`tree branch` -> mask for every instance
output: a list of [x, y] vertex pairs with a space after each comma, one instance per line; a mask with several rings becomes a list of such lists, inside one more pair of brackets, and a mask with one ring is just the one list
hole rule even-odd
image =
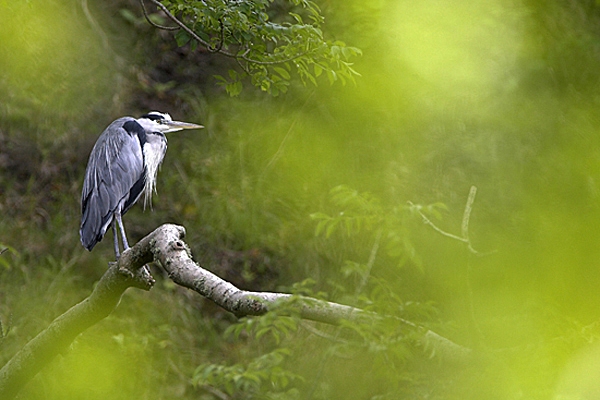
[[442, 235], [455, 240], [465, 243], [469, 251], [474, 254], [480, 256], [494, 253], [495, 251], [484, 253], [477, 251], [472, 245], [469, 235], [469, 227], [470, 217], [477, 190], [477, 186], [471, 186], [465, 207], [465, 208], [461, 225], [461, 236], [456, 235], [445, 231], [440, 228], [431, 221], [420, 209], [416, 208], [415, 204], [410, 201], [407, 202], [410, 206], [415, 208], [425, 224], [431, 226], [434, 230]]
[[[185, 31], [193, 38], [206, 48], [210, 50], [211, 45], [200, 37], [196, 33], [169, 11], [167, 7], [163, 5], [160, 1], [156, 0], [150, 0], [150, 2], [154, 4], [163, 11], [168, 18]], [[222, 49], [218, 51], [225, 56], [236, 58], [237, 56]], [[139, 1], [143, 4], [143, 0]]]
[[124, 291], [130, 287], [135, 287], [148, 290], [153, 286], [154, 280], [142, 266], [154, 260], [152, 249], [157, 241], [165, 241], [165, 234], [177, 234], [183, 238], [184, 230], [180, 227], [175, 227], [168, 231], [159, 228], [143, 239], [132, 248], [124, 252], [117, 263], [110, 263], [110, 267], [100, 280], [88, 298], [79, 303], [57, 318], [44, 330], [28, 343], [0, 369], [0, 399], [9, 399], [15, 396], [22, 387], [57, 355], [63, 352], [79, 334], [108, 316], [116, 308]]
[[[261, 315], [267, 312], [270, 306], [278, 301], [290, 299], [292, 295], [283, 293], [255, 292], [241, 290], [207, 270], [203, 269], [192, 260], [187, 245], [181, 240], [165, 242], [156, 242], [155, 256], [174, 282], [190, 289], [211, 300], [221, 307], [239, 317], [251, 315]], [[349, 316], [353, 319], [357, 319], [362, 311], [349, 306], [308, 298], [302, 298], [302, 305], [299, 311], [301, 318], [331, 324], [337, 324], [341, 319], [345, 319]]]
[[143, 11], [143, 13], [147, 22], [151, 25], [159, 29], [175, 31], [173, 30], [178, 30], [181, 28], [179, 27], [173, 27], [161, 25], [154, 22], [150, 17], [148, 13], [145, 5], [144, 0], [139, 1]]
[[[179, 19], [165, 6], [158, 0], [148, 0], [162, 10], [168, 18], [176, 24], [180, 28], [174, 27], [169, 27], [158, 25], [149, 20], [145, 6], [144, 0], [140, 0], [146, 18], [150, 24], [158, 28], [163, 29], [175, 30], [181, 28], [211, 53], [219, 53], [237, 60], [243, 60], [249, 63], [259, 65], [276, 65], [295, 60], [309, 54], [308, 50], [299, 53], [279, 60], [267, 61], [258, 60], [247, 57], [247, 53], [251, 50], [247, 49], [243, 54], [235, 54], [223, 49], [224, 41], [224, 29], [223, 22], [220, 18], [220, 41], [218, 45], [214, 47], [211, 44], [204, 40], [183, 22]], [[270, 56], [274, 56], [273, 54], [269, 54]]]
[[13, 398], [23, 386], [57, 355], [65, 351], [75, 338], [81, 333], [107, 316], [116, 308], [122, 295], [127, 288], [132, 286], [140, 288], [149, 289], [154, 282], [142, 267], [148, 260], [137, 253], [130, 252], [126, 269], [123, 258], [117, 263], [113, 263], [97, 284], [90, 296], [57, 318], [44, 330], [28, 343], [0, 369], [0, 399], [7, 399]]
[[[253, 292], [241, 290], [201, 267], [192, 260], [189, 248], [183, 241], [185, 229], [179, 226], [167, 224], [158, 228], [122, 254], [117, 263], [113, 263], [97, 284], [90, 296], [57, 318], [44, 330], [22, 348], [0, 371], [0, 399], [12, 399], [23, 386], [57, 355], [65, 350], [78, 335], [107, 316], [116, 308], [124, 291], [131, 286], [149, 290], [155, 282], [143, 266], [153, 261], [158, 263], [164, 268], [175, 283], [193, 290], [239, 317], [265, 314], [276, 302], [293, 298], [291, 294], [263, 292]], [[344, 320], [367, 322], [383, 317], [353, 307], [311, 298], [296, 296], [299, 315], [304, 319], [330, 324], [337, 324]], [[463, 361], [471, 357], [471, 351], [433, 332], [402, 319], [405, 324], [422, 333], [421, 346], [441, 357]]]
[[[291, 294], [264, 292], [254, 292], [241, 290], [233, 285], [201, 267], [192, 260], [189, 249], [181, 239], [157, 242], [154, 248], [155, 260], [159, 261], [174, 282], [188, 288], [213, 301], [218, 305], [239, 317], [251, 315], [263, 315], [275, 302], [292, 298]], [[344, 320], [360, 322], [372, 322], [374, 318], [385, 318], [358, 308], [302, 296], [295, 296], [300, 299], [300, 307], [298, 311], [301, 318], [329, 324], [337, 324]], [[438, 357], [456, 362], [463, 362], [469, 360], [472, 355], [471, 349], [465, 348], [434, 332], [404, 319], [399, 319], [403, 323], [420, 332], [422, 336], [420, 343], [426, 351], [430, 351]], [[172, 225], [164, 225], [160, 229], [169, 227], [178, 228]]]

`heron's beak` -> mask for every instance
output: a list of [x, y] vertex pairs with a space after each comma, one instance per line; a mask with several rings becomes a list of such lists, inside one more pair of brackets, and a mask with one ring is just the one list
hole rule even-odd
[[174, 132], [186, 129], [199, 129], [204, 128], [204, 126], [191, 123], [176, 121], [169, 121], [164, 123], [170, 128], [165, 132]]

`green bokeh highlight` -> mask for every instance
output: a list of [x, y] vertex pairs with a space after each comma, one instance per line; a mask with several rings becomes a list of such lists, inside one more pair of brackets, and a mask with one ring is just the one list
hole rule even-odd
[[29, 126], [28, 138], [46, 146], [66, 139], [67, 130], [90, 119], [94, 112], [112, 106], [111, 102], [120, 96], [121, 76], [114, 70], [119, 58], [107, 41], [92, 12], [88, 12], [92, 19], [86, 18], [87, 2], [59, 1], [40, 2], [36, 1], [10, 2], [4, 0], [0, 5], [1, 14], [0, 21], [0, 68], [2, 72], [0, 79], [0, 114], [5, 121], [11, 121], [16, 126]]

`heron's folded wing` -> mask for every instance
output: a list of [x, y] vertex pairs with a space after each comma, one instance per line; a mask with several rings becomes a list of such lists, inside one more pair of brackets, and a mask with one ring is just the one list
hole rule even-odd
[[[82, 217], [80, 233], [82, 243], [86, 249], [91, 250], [97, 242], [101, 240], [111, 222], [115, 212], [122, 213], [139, 198], [144, 180], [144, 166], [141, 141], [140, 136], [144, 134], [143, 128], [130, 117], [124, 117], [113, 122], [101, 135], [95, 145], [90, 156], [85, 176], [82, 194]], [[134, 130], [137, 124], [141, 132]]]

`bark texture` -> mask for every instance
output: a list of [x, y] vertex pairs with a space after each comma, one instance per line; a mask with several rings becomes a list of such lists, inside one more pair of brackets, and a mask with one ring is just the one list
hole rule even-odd
[[[57, 318], [44, 330], [22, 348], [0, 371], [0, 399], [12, 399], [24, 385], [59, 354], [65, 350], [79, 334], [109, 315], [117, 306], [122, 295], [127, 288], [134, 287], [149, 290], [155, 282], [144, 265], [154, 261], [164, 268], [175, 283], [193, 290], [239, 317], [264, 314], [275, 302], [292, 298], [291, 294], [243, 291], [201, 267], [193, 261], [189, 248], [183, 241], [185, 228], [167, 223], [158, 228], [135, 245], [123, 253], [117, 263], [113, 263], [99, 281], [90, 296]], [[329, 324], [337, 324], [342, 320], [365, 322], [382, 317], [353, 307], [311, 298], [295, 296], [297, 311], [302, 318]], [[422, 332], [422, 346], [438, 355], [451, 360], [465, 362], [471, 358], [471, 351], [435, 333], [405, 321], [407, 326]]]

